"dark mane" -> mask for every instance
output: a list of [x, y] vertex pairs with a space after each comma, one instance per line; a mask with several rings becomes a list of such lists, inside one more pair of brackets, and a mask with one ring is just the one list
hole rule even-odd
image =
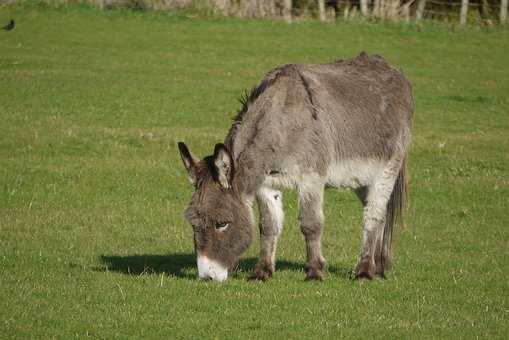
[[289, 64], [279, 67], [269, 72], [258, 85], [254, 87], [249, 91], [244, 91], [238, 99], [238, 100], [241, 105], [241, 109], [237, 113], [233, 119], [233, 123], [229, 131], [225, 140], [225, 144], [230, 151], [231, 149], [231, 145], [236, 133], [238, 127], [241, 123], [250, 105], [254, 103], [261, 94], [268, 88], [288, 69], [293, 67], [295, 65]]
[[238, 99], [238, 101], [241, 105], [241, 109], [237, 113], [235, 117], [233, 118], [234, 122], [238, 122], [242, 121], [243, 115], [246, 113], [249, 106], [251, 104], [261, 95], [270, 84], [265, 78], [258, 86], [253, 87], [250, 91], [244, 90]]
[[252, 88], [251, 91], [244, 91], [238, 100], [242, 107], [237, 113], [233, 120], [236, 122], [238, 121], [242, 121], [243, 115], [247, 112], [248, 108], [266, 89], [272, 85], [289, 65], [284, 65], [277, 68], [268, 73], [260, 83], [260, 84]]

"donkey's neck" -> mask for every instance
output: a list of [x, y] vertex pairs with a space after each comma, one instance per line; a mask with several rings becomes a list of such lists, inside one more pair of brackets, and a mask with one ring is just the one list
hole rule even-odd
[[267, 111], [267, 108], [271, 106], [272, 101], [264, 97], [265, 92], [272, 86], [283, 72], [285, 66], [275, 69], [268, 73], [260, 83], [241, 99], [242, 107], [234, 119], [234, 121], [225, 139], [225, 145], [233, 157], [235, 169], [234, 184], [240, 194], [254, 197], [254, 195], [264, 182], [266, 168], [264, 157], [259, 157], [264, 153], [262, 152], [258, 132], [264, 128], [261, 123]]
[[254, 196], [263, 183], [264, 178], [264, 174], [260, 164], [256, 164], [252, 161], [243, 157], [235, 160], [235, 174], [233, 180], [233, 186], [242, 197], [251, 201]]
[[263, 183], [264, 177], [264, 159], [255, 159], [254, 154], [250, 148], [249, 144], [236, 142], [238, 128], [241, 122], [236, 121], [232, 126], [228, 135], [225, 140], [225, 144], [230, 152], [232, 156], [234, 164], [234, 175], [232, 185], [239, 194], [246, 199], [251, 200]]

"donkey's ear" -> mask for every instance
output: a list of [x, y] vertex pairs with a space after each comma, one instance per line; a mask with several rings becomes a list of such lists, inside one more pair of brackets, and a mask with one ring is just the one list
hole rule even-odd
[[185, 143], [181, 142], [178, 142], [178, 146], [182, 160], [186, 169], [188, 173], [189, 181], [190, 179], [191, 183], [196, 184], [197, 179], [196, 174], [196, 166], [199, 161], [189, 150]]
[[226, 148], [224, 144], [220, 143], [216, 145], [214, 151], [214, 165], [217, 175], [217, 180], [222, 187], [229, 189], [231, 185], [233, 177], [233, 163], [232, 158], [230, 154]]

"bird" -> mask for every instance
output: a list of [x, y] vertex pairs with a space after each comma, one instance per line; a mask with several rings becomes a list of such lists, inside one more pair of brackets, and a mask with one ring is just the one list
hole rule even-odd
[[8, 24], [1, 28], [6, 31], [10, 31], [10, 30], [14, 29], [15, 25], [15, 21], [11, 19]]

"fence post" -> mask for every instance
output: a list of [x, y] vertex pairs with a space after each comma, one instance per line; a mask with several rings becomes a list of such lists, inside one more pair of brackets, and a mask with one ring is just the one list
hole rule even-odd
[[373, 17], [377, 18], [381, 18], [381, 1], [379, 0], [374, 0], [373, 2], [373, 6], [372, 13]]
[[425, 8], [426, 2], [426, 0], [419, 0], [418, 5], [416, 12], [416, 20], [418, 21], [422, 20]]
[[500, 15], [500, 22], [501, 24], [505, 24], [507, 20], [508, 4], [508, 0], [501, 0]]
[[409, 23], [410, 21], [410, 8], [411, 2], [409, 2], [401, 7], [401, 13], [404, 17], [406, 22]]
[[368, 14], [368, 0], [360, 0], [360, 7], [361, 13], [363, 16], [367, 16]]
[[283, 16], [285, 21], [289, 23], [293, 22], [292, 21], [292, 0], [284, 0]]
[[325, 0], [318, 0], [319, 11], [319, 15], [320, 21], [324, 21], [326, 20], [325, 9]]
[[461, 5], [460, 19], [460, 23], [461, 25], [465, 25], [467, 20], [468, 9], [469, 1], [467, 0], [462, 0]]

